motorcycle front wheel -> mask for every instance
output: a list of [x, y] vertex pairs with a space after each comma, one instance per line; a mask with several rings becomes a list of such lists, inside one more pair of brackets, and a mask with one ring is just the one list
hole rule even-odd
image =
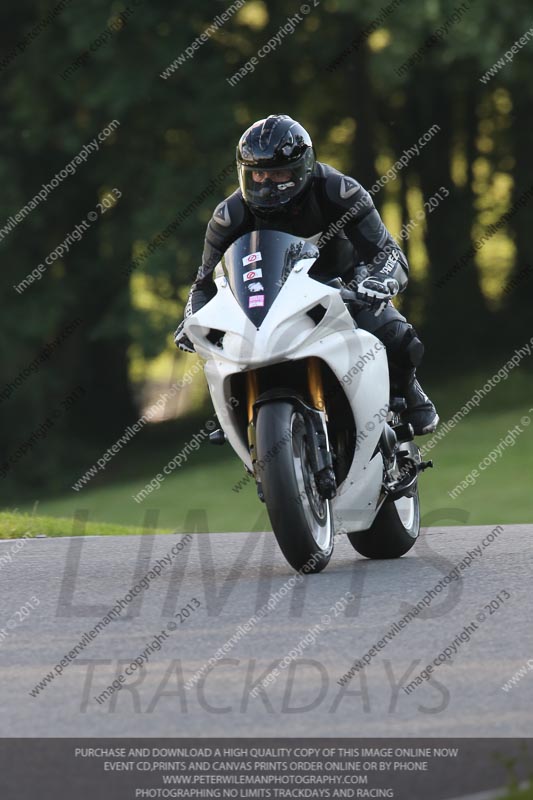
[[334, 532], [330, 501], [324, 499], [319, 495], [309, 459], [309, 451], [304, 418], [297, 406], [289, 401], [275, 401], [262, 405], [259, 409], [256, 422], [256, 443], [260, 477], [266, 506], [276, 539], [288, 563], [296, 570], [305, 573], [319, 573], [328, 563], [333, 552]]

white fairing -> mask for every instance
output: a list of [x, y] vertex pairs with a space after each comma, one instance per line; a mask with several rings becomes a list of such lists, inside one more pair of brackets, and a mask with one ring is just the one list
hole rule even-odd
[[[355, 531], [369, 529], [378, 511], [383, 477], [383, 459], [376, 447], [383, 428], [389, 396], [389, 381], [387, 360], [384, 347], [376, 337], [364, 330], [356, 329], [338, 290], [307, 277], [314, 259], [299, 260], [290, 273], [258, 330], [241, 308], [224, 277], [216, 279], [217, 295], [198, 312], [187, 319], [185, 329], [200, 356], [206, 359], [205, 372], [215, 411], [229, 442], [239, 457], [248, 467], [252, 466], [247, 443], [236, 425], [229, 400], [231, 395], [229, 375], [275, 363], [315, 356], [328, 364], [343, 386], [354, 416], [358, 437], [354, 458], [346, 478], [340, 486], [332, 505], [336, 531]], [[328, 310], [317, 326], [306, 312], [319, 303]], [[222, 348], [212, 344], [205, 338], [212, 328], [225, 331]]]

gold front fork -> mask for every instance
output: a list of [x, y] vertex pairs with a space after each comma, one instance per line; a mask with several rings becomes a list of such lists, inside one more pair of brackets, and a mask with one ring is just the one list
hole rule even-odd
[[249, 450], [251, 458], [253, 471], [255, 476], [256, 470], [255, 464], [257, 460], [256, 449], [256, 435], [254, 421], [254, 404], [258, 395], [258, 383], [256, 371], [248, 371], [246, 375], [247, 412], [248, 416], [248, 426], [247, 430]]
[[247, 402], [248, 418], [248, 422], [250, 425], [253, 421], [253, 416], [254, 404], [258, 395], [258, 386], [257, 375], [255, 371], [248, 371], [246, 374]]
[[325, 411], [325, 402], [320, 363], [319, 359], [315, 357], [309, 357], [308, 359], [307, 372], [309, 392], [313, 406], [320, 411]]

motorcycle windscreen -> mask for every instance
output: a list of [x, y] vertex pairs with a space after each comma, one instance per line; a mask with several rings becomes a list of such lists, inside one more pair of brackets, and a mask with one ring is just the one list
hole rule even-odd
[[259, 230], [245, 234], [233, 243], [223, 256], [223, 265], [232, 291], [240, 306], [254, 325], [259, 328], [280, 291], [288, 275], [296, 262], [304, 257], [311, 258], [318, 256], [318, 250], [305, 240], [286, 233], [272, 230]]

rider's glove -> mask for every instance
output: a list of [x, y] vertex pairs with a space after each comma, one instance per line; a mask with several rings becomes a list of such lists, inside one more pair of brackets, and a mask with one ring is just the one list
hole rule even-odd
[[367, 299], [371, 301], [381, 301], [375, 315], [378, 316], [386, 306], [388, 301], [393, 297], [399, 293], [399, 284], [397, 280], [392, 278], [367, 277], [357, 285], [357, 292], [363, 299]]
[[393, 278], [388, 278], [368, 277], [359, 283], [357, 289], [358, 293], [367, 297], [375, 298], [381, 300], [386, 299], [390, 299], [399, 293], [399, 282]]
[[177, 347], [185, 352], [194, 353], [195, 349], [193, 344], [184, 332], [185, 319], [179, 325], [174, 335], [174, 340]]

